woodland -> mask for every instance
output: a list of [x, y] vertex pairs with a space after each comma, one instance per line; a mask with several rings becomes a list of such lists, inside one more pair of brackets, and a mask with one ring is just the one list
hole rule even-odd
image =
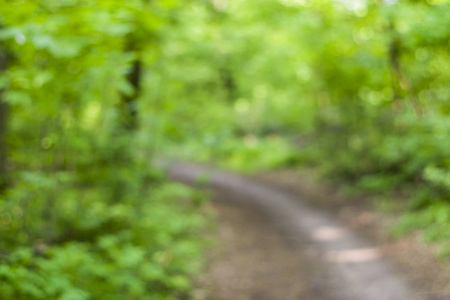
[[208, 194], [170, 181], [154, 162], [160, 159], [206, 162], [244, 173], [283, 168], [309, 168], [326, 180], [357, 193], [371, 194], [381, 207], [401, 214], [393, 232], [397, 235], [418, 231], [423, 242], [433, 243], [444, 260], [450, 253], [450, 2], [441, 0], [132, 0], [0, 0], [0, 299], [112, 300], [117, 299], [195, 299], [194, 288], [204, 266], [204, 252], [212, 241], [202, 237], [205, 229], [214, 227], [214, 219], [203, 210]]

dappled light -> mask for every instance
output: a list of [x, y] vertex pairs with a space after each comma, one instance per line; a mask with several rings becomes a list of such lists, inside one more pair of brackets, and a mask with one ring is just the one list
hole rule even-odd
[[312, 231], [312, 237], [314, 240], [321, 241], [330, 241], [339, 239], [343, 237], [346, 233], [344, 229], [336, 227], [324, 226], [326, 227], [321, 227], [316, 229]]
[[380, 251], [375, 248], [365, 248], [363, 249], [356, 249], [344, 250], [327, 253], [325, 257], [326, 260], [337, 263], [356, 263], [363, 262], [372, 261], [380, 257]]

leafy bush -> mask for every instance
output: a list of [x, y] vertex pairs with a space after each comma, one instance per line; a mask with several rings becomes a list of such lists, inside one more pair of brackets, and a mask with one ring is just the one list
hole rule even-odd
[[[109, 194], [102, 188], [82, 189], [58, 185], [58, 197], [49, 185], [46, 189], [21, 189], [22, 193], [7, 196], [2, 201], [1, 215], [2, 229], [2, 248], [5, 252], [0, 267], [0, 298], [5, 299], [117, 299], [140, 299], [150, 296], [154, 299], [176, 299], [189, 293], [193, 281], [201, 268], [201, 257], [204, 244], [198, 237], [199, 230], [204, 226], [205, 218], [197, 213], [202, 196], [185, 187], [173, 184], [153, 183], [134, 195], [126, 195], [133, 198], [110, 202]], [[47, 204], [46, 197], [53, 197], [50, 217], [46, 215]], [[38, 180], [37, 187], [45, 186]], [[20, 205], [26, 200], [30, 203]]]
[[172, 22], [178, 8], [175, 1], [132, 1], [121, 3], [114, 1], [6, 1], [0, 0], [0, 110], [8, 125], [0, 128], [0, 254], [0, 299], [172, 299], [189, 298], [193, 283], [199, 271], [204, 243], [199, 234], [207, 219], [200, 214], [203, 196], [187, 188], [172, 184], [150, 163], [155, 155], [157, 133], [149, 130], [144, 121], [151, 113], [146, 104], [141, 82], [157, 57], [158, 50], [157, 37], [163, 24]]

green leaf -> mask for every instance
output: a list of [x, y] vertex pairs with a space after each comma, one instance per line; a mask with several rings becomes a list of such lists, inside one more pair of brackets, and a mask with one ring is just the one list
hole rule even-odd
[[26, 92], [20, 91], [8, 91], [5, 95], [4, 100], [7, 104], [8, 103], [13, 106], [19, 106], [26, 107], [30, 106], [32, 102], [32, 98], [30, 94]]

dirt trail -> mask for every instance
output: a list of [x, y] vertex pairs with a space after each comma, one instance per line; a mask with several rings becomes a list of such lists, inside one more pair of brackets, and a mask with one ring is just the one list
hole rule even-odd
[[215, 189], [218, 202], [214, 204], [220, 215], [220, 236], [223, 243], [223, 251], [215, 255], [207, 283], [216, 287], [212, 292], [211, 299], [216, 300], [226, 299], [259, 300], [303, 299], [308, 300], [417, 300], [445, 299], [417, 293], [402, 274], [385, 258], [382, 250], [329, 214], [311, 207], [305, 199], [261, 182], [236, 175], [193, 164], [175, 164], [169, 167], [169, 173], [174, 179], [192, 184], [205, 183], [205, 177], [209, 185]]
[[223, 195], [218, 195], [213, 204], [214, 208], [218, 213], [220, 246], [217, 251], [212, 253], [210, 258], [211, 264], [202, 285], [208, 292], [208, 300], [228, 300], [232, 299], [241, 300], [295, 300], [299, 299], [318, 300], [326, 299], [324, 292], [313, 280], [311, 274], [314, 269], [297, 248], [283, 238], [276, 229], [268, 223], [265, 216], [245, 206], [231, 204], [227, 202]]

